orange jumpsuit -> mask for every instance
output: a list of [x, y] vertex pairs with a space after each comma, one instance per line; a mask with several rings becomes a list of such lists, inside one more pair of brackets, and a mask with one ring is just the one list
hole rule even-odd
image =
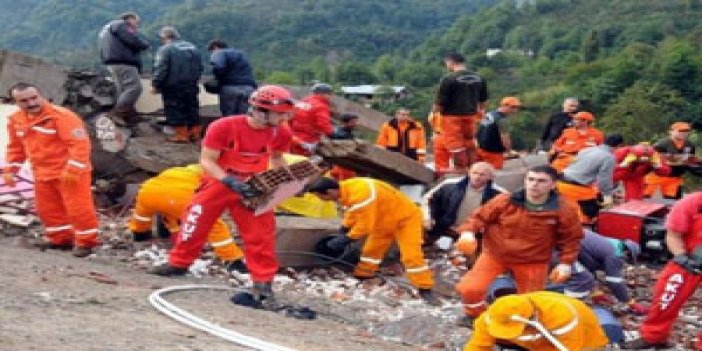
[[434, 156], [434, 171], [441, 173], [447, 172], [450, 168], [450, 161], [451, 155], [446, 145], [442, 131], [442, 118], [440, 113], [434, 112], [429, 115], [428, 120], [433, 130], [432, 145]]
[[423, 163], [426, 155], [426, 138], [424, 128], [420, 122], [413, 121], [409, 120], [403, 121], [402, 122], [395, 118], [383, 124], [380, 129], [376, 142], [376, 144], [392, 151], [400, 153], [408, 157]]
[[597, 129], [589, 126], [586, 130], [582, 131], [575, 128], [569, 128], [564, 130], [562, 134], [554, 143], [551, 150], [556, 153], [556, 157], [551, 164], [558, 172], [562, 172], [566, 167], [572, 163], [577, 153], [584, 148], [598, 145], [603, 143], [604, 139], [603, 133]]
[[[38, 115], [31, 115], [21, 110], [9, 116], [7, 127], [9, 141], [6, 152], [7, 165], [5, 172], [16, 174], [25, 161], [30, 161], [35, 181], [35, 197], [37, 213], [44, 227], [46, 239], [55, 245], [64, 246], [93, 247], [98, 245], [98, 223], [91, 190], [90, 141], [82, 120], [72, 111], [46, 102]], [[76, 178], [76, 182], [64, 182], [65, 176]]]
[[[157, 215], [163, 216], [166, 226], [171, 233], [176, 233], [179, 229], [179, 218], [184, 214], [200, 183], [203, 173], [200, 167], [196, 165], [191, 165], [186, 167], [173, 167], [162, 172], [157, 176], [146, 181], [142, 185], [137, 196], [133, 215], [128, 224], [129, 229], [133, 232], [143, 232], [150, 231], [152, 226], [152, 216]], [[234, 242], [227, 226], [221, 218], [214, 223], [208, 235], [208, 240], [216, 255], [223, 261], [234, 261], [243, 258], [243, 252]]]
[[356, 277], [372, 277], [377, 270], [386, 252], [396, 240], [407, 277], [412, 285], [421, 289], [431, 289], [434, 284], [432, 273], [424, 259], [422, 248], [423, 239], [422, 226], [422, 214], [420, 208], [401, 192], [387, 183], [369, 178], [353, 178], [340, 182], [340, 197], [339, 201], [345, 211], [343, 221], [343, 226], [349, 228], [348, 236], [352, 239], [359, 239], [367, 235], [366, 241], [363, 247], [360, 260], [354, 272]]
[[[534, 292], [518, 296], [525, 297], [533, 307], [533, 319], [539, 323], [569, 351], [591, 350], [600, 350], [610, 343], [595, 313], [581, 301], [558, 293], [548, 292]], [[503, 325], [513, 325], [519, 321], [506, 321], [515, 311], [519, 311], [524, 306], [512, 306], [510, 299], [498, 299], [492, 306], [475, 321], [475, 327], [470, 339], [462, 351], [490, 351], [499, 339], [529, 350], [548, 351], [558, 351], [557, 347], [553, 344], [533, 326], [526, 325], [522, 332], [516, 337], [507, 340], [495, 338], [490, 332]], [[520, 316], [528, 319], [532, 316]]]

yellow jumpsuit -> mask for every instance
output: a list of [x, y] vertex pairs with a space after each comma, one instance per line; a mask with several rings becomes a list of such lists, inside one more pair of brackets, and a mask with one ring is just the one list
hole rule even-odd
[[412, 285], [421, 289], [431, 289], [434, 284], [432, 273], [424, 259], [422, 248], [423, 239], [422, 228], [422, 213], [418, 206], [402, 193], [387, 183], [369, 178], [351, 178], [340, 183], [340, 197], [339, 201], [344, 210], [343, 226], [349, 228], [348, 236], [353, 239], [358, 239], [367, 236], [361, 255], [360, 261], [353, 274], [358, 277], [371, 277], [377, 271], [385, 253], [396, 240], [407, 277]]
[[[179, 230], [179, 219], [186, 210], [200, 182], [202, 171], [198, 165], [191, 165], [186, 167], [176, 167], [170, 168], [143, 183], [137, 195], [134, 213], [128, 224], [129, 229], [133, 232], [141, 232], [150, 231], [152, 227], [152, 216], [161, 215], [169, 231], [173, 234]], [[216, 255], [223, 261], [233, 261], [243, 258], [243, 252], [234, 242], [227, 226], [221, 218], [216, 221], [208, 235], [208, 241], [212, 246]]]
[[[539, 322], [561, 343], [570, 351], [591, 350], [601, 350], [609, 341], [593, 311], [581, 301], [558, 293], [540, 291], [519, 295], [526, 297], [534, 307], [534, 318]], [[462, 351], [491, 351], [497, 340], [490, 333], [491, 314], [496, 321], [500, 313], [513, 310], [514, 306], [502, 306], [499, 298], [488, 310], [479, 316], [474, 325], [474, 332]], [[558, 349], [533, 327], [526, 326], [521, 334], [515, 338], [507, 340], [503, 340], [530, 350], [547, 351], [558, 351]]]

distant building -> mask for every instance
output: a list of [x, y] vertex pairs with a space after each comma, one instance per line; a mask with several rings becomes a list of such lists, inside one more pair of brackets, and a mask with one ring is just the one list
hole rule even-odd
[[504, 50], [499, 48], [489, 48], [490, 49], [487, 49], [485, 54], [489, 58], [501, 53], [508, 54], [508, 53], [521, 55], [524, 56], [529, 57], [533, 57], [534, 53], [532, 49], [513, 50], [513, 49]]
[[409, 93], [408, 89], [404, 86], [369, 85], [359, 85], [357, 86], [341, 86], [341, 92], [342, 96], [347, 99], [357, 101], [366, 105], [369, 105], [375, 102], [397, 101], [407, 97]]

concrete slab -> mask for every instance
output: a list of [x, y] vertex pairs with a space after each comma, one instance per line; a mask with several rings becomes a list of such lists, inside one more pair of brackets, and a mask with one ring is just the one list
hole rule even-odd
[[340, 219], [321, 219], [305, 217], [291, 216], [276, 216], [277, 232], [277, 251], [281, 267], [306, 267], [315, 266], [324, 263], [324, 260], [309, 254], [314, 253], [314, 249], [317, 242], [331, 234], [338, 234], [341, 223]]

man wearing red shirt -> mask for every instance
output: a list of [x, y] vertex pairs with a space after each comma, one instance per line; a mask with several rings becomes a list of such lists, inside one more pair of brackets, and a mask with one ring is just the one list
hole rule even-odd
[[186, 212], [181, 218], [181, 227], [169, 256], [168, 263], [154, 268], [149, 273], [166, 276], [185, 274], [192, 263], [200, 254], [213, 224], [225, 209], [229, 210], [244, 244], [245, 261], [254, 283], [254, 296], [263, 304], [274, 301], [271, 284], [278, 267], [278, 262], [275, 253], [275, 219], [272, 211], [257, 215], [242, 203], [242, 199], [258, 196], [261, 192], [244, 182], [251, 176], [268, 169], [269, 161], [274, 168], [285, 165], [282, 155], [289, 148], [291, 133], [287, 127], [281, 126], [287, 119], [294, 106], [291, 93], [280, 86], [262, 86], [253, 93], [249, 101], [252, 108], [248, 115], [237, 115], [219, 119], [210, 125], [203, 141], [200, 162], [205, 174], [201, 184]]
[[[666, 220], [667, 233], [666, 241], [669, 251], [675, 256], [663, 269], [653, 290], [653, 302], [649, 312], [640, 330], [642, 337], [625, 344], [624, 349], [647, 349], [661, 347], [667, 347], [667, 340], [677, 316], [688, 298], [692, 296], [702, 281], [702, 192], [696, 192], [677, 202], [673, 207]], [[699, 333], [696, 349], [702, 351], [702, 333]]]
[[322, 83], [317, 83], [312, 88], [312, 95], [303, 99], [296, 109], [290, 122], [290, 126], [293, 134], [293, 142], [291, 148], [291, 153], [307, 156], [312, 155], [318, 143], [323, 135], [330, 136], [335, 132], [331, 120], [330, 103], [333, 93], [332, 86]]

